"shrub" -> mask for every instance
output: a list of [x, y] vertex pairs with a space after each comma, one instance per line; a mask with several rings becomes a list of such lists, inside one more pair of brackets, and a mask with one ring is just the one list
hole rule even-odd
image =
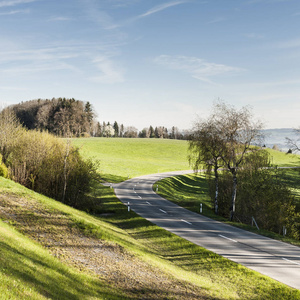
[[97, 170], [97, 164], [89, 160], [84, 160], [79, 153], [78, 149], [71, 146], [70, 143], [56, 137], [46, 132], [30, 131], [24, 129], [23, 133], [18, 139], [10, 150], [7, 160], [12, 179], [17, 182], [40, 193], [77, 208], [83, 208], [82, 202], [85, 202], [85, 198], [91, 187], [93, 181], [98, 179]]
[[2, 156], [0, 153], [0, 176], [6, 178], [8, 177], [8, 170], [4, 163], [2, 161]]

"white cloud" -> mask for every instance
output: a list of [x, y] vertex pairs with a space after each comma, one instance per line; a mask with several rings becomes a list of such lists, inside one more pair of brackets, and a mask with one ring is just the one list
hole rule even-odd
[[82, 10], [86, 15], [87, 20], [95, 22], [96, 24], [100, 26], [104, 29], [114, 29], [119, 26], [115, 24], [114, 20], [108, 12], [101, 9], [101, 1], [87, 0], [78, 0], [81, 4], [82, 8]]
[[8, 0], [6, 1], [0, 1], [0, 8], [3, 7], [15, 6], [21, 4], [25, 4], [38, 1], [39, 0]]
[[242, 69], [221, 64], [206, 62], [205, 60], [194, 57], [178, 56], [161, 55], [153, 60], [156, 63], [162, 65], [170, 69], [177, 70], [181, 70], [191, 75], [192, 77], [208, 83], [214, 83], [209, 79], [215, 76], [227, 73], [234, 73], [243, 71]]
[[191, 1], [189, 0], [180, 0], [178, 1], [174, 1], [158, 5], [150, 9], [144, 13], [119, 23], [118, 25], [117, 23], [110, 25], [112, 26], [106, 27], [109, 29], [113, 29], [124, 26], [124, 25], [132, 23], [142, 18], [144, 18], [169, 8], [172, 7], [189, 2]]
[[90, 77], [90, 80], [96, 82], [107, 84], [119, 83], [124, 82], [123, 72], [115, 66], [114, 62], [108, 57], [104, 56], [100, 56], [96, 58], [93, 62], [98, 70], [100, 71], [101, 75], [99, 76]]
[[187, 2], [189, 1], [183, 0], [181, 1], [175, 1], [159, 5], [152, 8], [145, 13], [138, 16], [137, 18], [140, 18], [148, 16], [155, 13], [159, 12], [168, 8], [182, 4]]
[[72, 59], [80, 55], [70, 48], [58, 47], [49, 48], [35, 49], [18, 50], [12, 51], [6, 51], [0, 52], [0, 73], [14, 77], [18, 77], [20, 73], [30, 74], [56, 70], [67, 70], [78, 71], [78, 69], [70, 63], [70, 59]]
[[58, 16], [50, 18], [49, 17], [48, 21], [55, 21], [53, 22], [58, 21], [68, 21], [72, 20], [71, 18], [62, 16]]
[[77, 70], [75, 67], [69, 64], [63, 62], [59, 62], [53, 63], [54, 62], [51, 62], [47, 63], [36, 63], [23, 65], [9, 68], [10, 69], [5, 69], [0, 71], [0, 73], [5, 73], [6, 75], [10, 75], [14, 76], [17, 74], [26, 73], [24, 74], [37, 73], [42, 73], [50, 71], [63, 70], [69, 70], [73, 71]]
[[73, 49], [66, 47], [51, 47], [47, 48], [35, 49], [17, 50], [13, 51], [0, 52], [0, 63], [13, 63], [17, 62], [20, 64], [28, 62], [29, 63], [41, 61], [60, 61], [58, 60], [73, 58], [79, 55], [75, 52], [71, 50]]
[[262, 3], [271, 3], [269, 4], [284, 2], [288, 2], [291, 0], [251, 0], [247, 2], [247, 4], [251, 4]]
[[17, 10], [6, 12], [0, 13], [0, 15], [13, 15], [18, 14], [22, 14], [26, 13], [25, 14], [30, 12], [31, 11], [27, 9], [25, 10]]

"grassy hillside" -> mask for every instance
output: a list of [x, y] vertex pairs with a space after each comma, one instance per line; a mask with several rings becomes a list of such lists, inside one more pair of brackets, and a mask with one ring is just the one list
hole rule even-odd
[[292, 167], [296, 166], [300, 167], [300, 155], [298, 154], [287, 154], [284, 152], [274, 150], [270, 149], [267, 149], [271, 156], [271, 160], [272, 164], [276, 165], [280, 167]]
[[186, 170], [190, 168], [187, 159], [187, 142], [179, 140], [155, 139], [138, 139], [116, 138], [89, 138], [85, 139], [73, 139], [72, 143], [81, 148], [81, 153], [85, 156], [94, 158], [100, 160], [100, 171], [104, 180], [112, 182], [116, 182], [141, 175], [178, 170]]
[[126, 209], [115, 197], [112, 189], [101, 187], [102, 203], [107, 213], [103, 216], [92, 216], [30, 191], [8, 180], [0, 178], [0, 232], [1, 251], [0, 262], [0, 299], [127, 299], [279, 299], [300, 299], [300, 292], [236, 264], [159, 228]]
[[74, 268], [63, 263], [51, 255], [50, 253], [37, 243], [26, 237], [15, 230], [11, 226], [0, 220], [0, 292], [0, 299], [97, 299], [107, 299], [108, 295], [110, 299], [124, 299], [127, 297], [119, 291], [114, 290], [106, 283], [95, 276], [85, 274]]

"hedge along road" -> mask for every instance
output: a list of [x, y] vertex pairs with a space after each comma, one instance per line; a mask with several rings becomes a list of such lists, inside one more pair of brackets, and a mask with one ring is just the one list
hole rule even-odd
[[271, 239], [213, 220], [196, 213], [187, 210], [169, 201], [156, 194], [152, 189], [153, 184], [157, 181], [163, 178], [191, 173], [190, 170], [147, 175], [134, 178], [118, 184], [113, 184], [116, 196], [126, 205], [132, 210], [144, 218], [161, 227], [181, 237], [233, 261], [259, 272], [296, 289], [300, 289], [300, 248], [292, 245]]

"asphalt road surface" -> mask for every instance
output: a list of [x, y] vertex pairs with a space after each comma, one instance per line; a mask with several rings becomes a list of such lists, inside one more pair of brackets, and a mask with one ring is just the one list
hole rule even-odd
[[194, 243], [242, 265], [259, 272], [296, 289], [300, 289], [300, 248], [236, 228], [208, 218], [185, 209], [157, 195], [152, 189], [153, 184], [162, 178], [191, 173], [191, 171], [180, 171], [149, 175], [134, 178], [118, 184], [113, 185], [117, 197], [127, 206], [129, 202], [130, 209], [151, 222], [173, 233]]

